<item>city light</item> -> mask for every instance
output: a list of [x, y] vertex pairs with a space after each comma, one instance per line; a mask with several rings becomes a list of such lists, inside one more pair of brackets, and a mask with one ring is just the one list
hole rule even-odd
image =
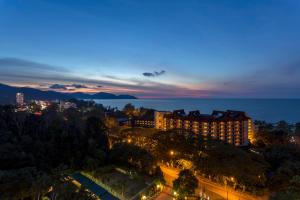
[[171, 157], [172, 156], [175, 154], [173, 150], [171, 150], [170, 153]]
[[50, 3], [37, 3], [33, 1], [0, 1], [0, 21], [7, 26], [0, 30], [0, 42], [4, 41], [0, 66], [0, 199], [48, 199], [60, 195], [75, 199], [165, 200], [235, 200], [300, 199], [300, 66], [298, 58], [300, 42], [299, 38], [300, 1], [240, 1], [166, 1], [146, 1], [120, 0], [115, 2], [78, 0], [74, 1], [54, 1]]

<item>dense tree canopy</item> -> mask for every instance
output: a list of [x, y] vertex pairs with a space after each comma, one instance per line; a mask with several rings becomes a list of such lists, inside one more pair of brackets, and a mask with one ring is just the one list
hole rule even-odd
[[0, 106], [0, 197], [11, 199], [18, 199], [22, 197], [30, 197], [39, 196], [45, 193], [53, 183], [53, 170], [63, 166], [63, 169], [87, 169], [91, 170], [104, 164], [108, 153], [108, 139], [106, 133], [106, 129], [99, 117], [91, 115], [91, 112], [83, 112], [79, 110], [69, 109], [62, 112], [58, 112], [57, 106], [53, 105], [44, 111], [42, 115], [36, 115], [26, 112], [15, 112], [14, 108], [10, 106]]
[[110, 153], [110, 158], [112, 162], [117, 164], [133, 166], [141, 171], [148, 172], [146, 173], [152, 174], [154, 173], [157, 166], [157, 162], [155, 158], [146, 150], [134, 145], [125, 143], [116, 143], [113, 147]]
[[135, 107], [130, 103], [129, 103], [125, 105], [123, 109], [123, 111], [126, 115], [131, 116], [133, 116], [135, 111]]
[[290, 188], [293, 178], [300, 175], [300, 150], [299, 146], [291, 140], [291, 137], [298, 134], [299, 123], [296, 123], [294, 129], [292, 125], [287, 123], [283, 121], [279, 121], [274, 127], [270, 124], [263, 122], [257, 122], [258, 130], [255, 135], [256, 140], [255, 141], [252, 148], [256, 151], [260, 153], [269, 164], [270, 166], [268, 170], [268, 187], [273, 191], [281, 191], [273, 199], [284, 199], [280, 197], [286, 196], [287, 200], [289, 195], [294, 195], [294, 192], [290, 190]]
[[[284, 199], [285, 196], [294, 199], [299, 196], [300, 154], [299, 146], [291, 139], [299, 134], [299, 123], [293, 126], [283, 121], [274, 124], [258, 121], [256, 123], [257, 130], [254, 143], [248, 148], [240, 148], [206, 137], [182, 130], [174, 130], [167, 132], [160, 132], [153, 129], [135, 128], [112, 133], [110, 129], [110, 137], [114, 137], [115, 144], [109, 150], [108, 132], [107, 127], [103, 122], [107, 113], [113, 113], [117, 116], [125, 113], [129, 116], [138, 115], [153, 115], [153, 110], [142, 108], [138, 110], [131, 105], [125, 106], [123, 113], [113, 108], [108, 108], [89, 102], [79, 101], [77, 109], [71, 108], [60, 112], [56, 103], [42, 111], [42, 115], [36, 115], [29, 112], [15, 112], [14, 106], [0, 106], [0, 199], [40, 198], [52, 188], [51, 195], [57, 195], [57, 199], [87, 199], [94, 199], [91, 195], [82, 189], [75, 188], [62, 180], [60, 176], [66, 169], [94, 171], [99, 167], [109, 162], [114, 164], [121, 165], [155, 176], [160, 183], [164, 183], [163, 175], [159, 167], [157, 167], [158, 162], [173, 163], [182, 160], [192, 163], [191, 169], [200, 175], [222, 184], [229, 185], [237, 189], [253, 192], [261, 191], [267, 187], [272, 191], [278, 191], [272, 195], [272, 199]], [[184, 170], [173, 185], [182, 194], [188, 196], [194, 191], [192, 187], [196, 182], [189, 170]], [[35, 107], [36, 111], [41, 109]]]
[[180, 171], [178, 178], [173, 181], [173, 188], [175, 192], [175, 196], [178, 196], [179, 199], [183, 199], [186, 197], [187, 197], [191, 196], [195, 194], [195, 191], [198, 186], [198, 181], [197, 179], [191, 170], [189, 170], [185, 169], [185, 170]]
[[299, 175], [295, 175], [290, 181], [289, 186], [283, 189], [271, 196], [271, 200], [280, 200], [293, 199], [297, 200], [300, 199], [300, 177]]
[[173, 131], [163, 132], [159, 132], [151, 137], [154, 138], [152, 139], [157, 141], [157, 145], [155, 153], [156, 157], [161, 160], [166, 160], [184, 158], [191, 159], [191, 156], [195, 155], [199, 149], [199, 141], [197, 140], [200, 138], [196, 135], [192, 133], [184, 131], [178, 130], [171, 130]]
[[242, 189], [252, 190], [256, 188], [263, 188], [266, 183], [266, 170], [269, 168], [268, 163], [265, 162], [263, 157], [255, 154], [235, 147], [230, 145], [221, 143], [219, 142], [215, 142], [214, 145], [209, 146], [202, 151], [196, 162], [196, 166], [200, 172], [226, 184], [230, 184], [234, 187], [238, 186]]

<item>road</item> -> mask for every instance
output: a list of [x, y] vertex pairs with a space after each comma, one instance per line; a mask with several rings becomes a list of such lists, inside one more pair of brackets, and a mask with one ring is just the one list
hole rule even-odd
[[[197, 188], [196, 193], [197, 194], [201, 193], [199, 192], [201, 191], [205, 191], [211, 198], [209, 199], [215, 200], [219, 199], [238, 200], [266, 200], [269, 198], [266, 196], [262, 197], [252, 196], [234, 190], [230, 188], [226, 188], [223, 186], [215, 183], [203, 178], [197, 177], [199, 181], [199, 188]], [[172, 186], [172, 184], [173, 180], [177, 178], [180, 170], [176, 169], [167, 167], [168, 166], [160, 165], [161, 169], [164, 174], [164, 176], [168, 186]], [[160, 197], [160, 200], [164, 198]]]
[[171, 187], [165, 187], [163, 190], [155, 200], [173, 200], [172, 189]]

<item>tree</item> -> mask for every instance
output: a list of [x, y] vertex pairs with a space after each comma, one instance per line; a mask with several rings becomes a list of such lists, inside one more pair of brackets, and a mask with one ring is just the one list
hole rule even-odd
[[300, 136], [300, 122], [299, 122], [295, 124], [295, 134]]
[[265, 160], [269, 163], [270, 167], [268, 170], [268, 174], [270, 175], [268, 179], [268, 187], [272, 190], [278, 191], [286, 188], [289, 184], [290, 179], [294, 176], [300, 173], [300, 152], [299, 148], [295, 145], [290, 143], [289, 140], [288, 133], [283, 130], [285, 126], [283, 122], [280, 126], [270, 131], [266, 132], [266, 141], [265, 139], [266, 146], [262, 148], [258, 148], [262, 156], [263, 155]]
[[[153, 135], [153, 140], [157, 141], [157, 145], [154, 153], [157, 158], [158, 159], [168, 161], [166, 160], [181, 158], [186, 159], [190, 159], [190, 157], [196, 154], [199, 146], [198, 136], [197, 135], [187, 131], [181, 130], [173, 130], [168, 132], [158, 133]], [[174, 151], [174, 154], [170, 155], [170, 151]]]
[[121, 165], [125, 165], [133, 167], [141, 171], [145, 172], [149, 174], [154, 174], [157, 163], [156, 159], [146, 150], [134, 145], [125, 143], [116, 143], [111, 150], [110, 154], [110, 158], [111, 162]]
[[198, 158], [194, 160], [196, 168], [202, 174], [204, 174], [220, 182], [226, 177], [233, 180], [229, 183], [233, 186], [237, 184], [247, 186], [248, 191], [252, 188], [263, 188], [266, 183], [266, 179], [265, 175], [268, 167], [268, 163], [266, 163], [263, 157], [254, 153], [245, 151], [241, 149], [228, 144], [224, 144], [216, 141], [214, 144], [203, 150]]
[[[282, 128], [278, 129], [272, 130], [263, 130], [255, 135], [255, 139], [256, 141], [254, 144], [259, 147], [272, 146], [280, 146], [289, 144], [289, 133], [285, 130]], [[256, 145], [258, 144], [264, 144], [262, 145]]]
[[292, 132], [292, 126], [285, 121], [282, 120], [282, 121], [277, 122], [276, 124], [276, 128], [277, 130], [281, 130], [289, 134], [290, 133]]
[[135, 115], [134, 114], [135, 108], [131, 103], [129, 103], [125, 105], [123, 109], [123, 111], [126, 115], [131, 116]]
[[173, 188], [176, 193], [177, 194], [179, 199], [183, 199], [186, 197], [191, 196], [195, 194], [195, 190], [198, 186], [198, 181], [197, 179], [191, 170], [188, 170], [187, 169], [180, 171], [179, 176], [179, 177], [173, 181]]
[[[37, 176], [38, 172], [37, 172], [36, 168], [30, 167], [26, 167], [28, 168], [23, 168], [15, 170], [1, 170], [0, 173], [0, 199], [20, 199], [33, 197], [38, 192], [35, 187], [34, 183], [38, 180]], [[39, 189], [37, 190], [41, 191], [43, 190], [43, 191], [47, 188], [49, 188], [45, 185], [40, 185]]]
[[160, 167], [158, 166], [156, 169], [154, 176], [155, 176], [155, 181], [157, 185], [161, 185], [159, 184], [165, 185], [166, 183], [166, 179], [165, 181], [163, 173]]
[[89, 117], [86, 121], [86, 126], [85, 131], [86, 137], [90, 139], [94, 139], [96, 143], [94, 144], [101, 148], [105, 152], [107, 152], [109, 148], [108, 136], [107, 135], [106, 128], [104, 124], [99, 118], [95, 117]]
[[271, 196], [271, 200], [280, 200], [293, 199], [297, 200], [300, 199], [300, 177], [299, 175], [295, 175], [290, 181], [290, 184], [287, 188], [275, 193], [275, 195]]
[[105, 162], [105, 155], [103, 151], [101, 150], [96, 150], [94, 154], [95, 155], [87, 156], [85, 157], [84, 162], [83, 168], [88, 171], [92, 171], [96, 170], [99, 166], [103, 166]]
[[51, 191], [50, 199], [53, 200], [70, 200], [68, 199], [77, 200], [83, 200], [81, 199], [88, 200], [94, 200], [99, 199], [92, 195], [92, 193], [86, 191], [86, 189], [82, 186], [78, 189], [72, 182], [66, 181], [68, 182], [60, 182], [55, 188], [54, 186], [52, 193]]
[[[43, 111], [42, 116], [37, 116], [29, 112], [15, 112], [13, 107], [9, 106], [0, 106], [0, 199], [40, 199], [49, 189], [50, 184], [54, 188], [61, 183], [61, 178], [54, 175], [53, 170], [61, 166], [65, 166], [59, 170], [59, 174], [67, 169], [82, 170], [93, 170], [105, 163], [108, 150], [108, 138], [106, 132], [106, 128], [100, 118], [92, 116], [88, 113], [75, 109], [69, 109], [59, 113], [56, 104]], [[87, 198], [77, 198], [81, 200]]]

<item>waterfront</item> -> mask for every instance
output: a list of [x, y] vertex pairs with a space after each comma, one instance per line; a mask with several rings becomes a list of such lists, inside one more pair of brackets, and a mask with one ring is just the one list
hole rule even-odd
[[227, 109], [244, 111], [251, 117], [255, 120], [264, 120], [268, 122], [277, 122], [281, 120], [284, 120], [291, 123], [300, 122], [300, 99], [115, 99], [111, 100], [97, 99], [96, 102], [104, 105], [105, 106], [117, 107], [117, 108], [121, 109], [128, 103], [132, 103], [136, 107], [141, 107], [152, 108], [158, 110], [164, 110], [185, 109], [186, 111], [197, 110], [204, 114], [210, 114], [214, 110], [227, 110]]

